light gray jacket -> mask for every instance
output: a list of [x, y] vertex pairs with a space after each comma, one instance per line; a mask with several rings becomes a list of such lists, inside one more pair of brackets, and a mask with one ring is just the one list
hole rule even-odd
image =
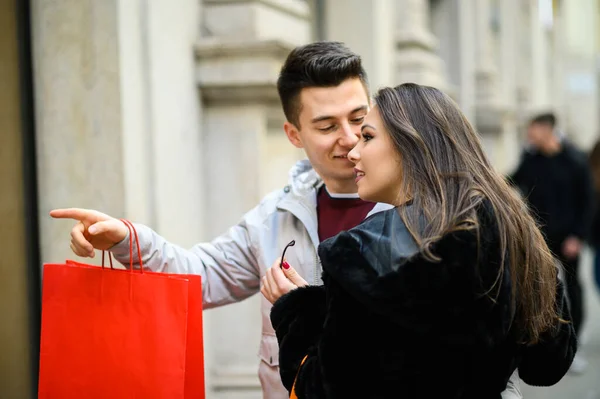
[[[244, 215], [239, 223], [209, 243], [201, 243], [188, 250], [170, 243], [146, 226], [135, 224], [139, 239], [144, 266], [155, 272], [201, 275], [203, 284], [203, 305], [205, 309], [238, 302], [260, 291], [260, 282], [266, 271], [281, 254], [286, 244], [293, 240], [297, 243], [286, 252], [286, 259], [309, 284], [322, 285], [320, 263], [317, 253], [319, 243], [317, 221], [317, 190], [323, 182], [305, 159], [297, 163], [290, 171], [289, 185], [266, 196], [259, 205]], [[261, 307], [262, 319], [262, 336], [259, 351], [261, 362], [259, 373], [265, 398], [276, 399], [287, 397], [278, 376], [278, 344], [270, 320], [271, 304], [263, 298]], [[125, 266], [129, 266], [129, 237], [110, 249], [115, 258]], [[391, 208], [386, 204], [377, 204], [368, 215]], [[139, 266], [136, 250], [134, 252], [134, 265]], [[506, 398], [521, 398], [520, 393], [516, 396], [502, 396]]]

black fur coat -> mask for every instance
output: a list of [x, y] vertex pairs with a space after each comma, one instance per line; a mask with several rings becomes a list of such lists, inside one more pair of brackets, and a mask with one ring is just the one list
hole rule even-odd
[[[375, 214], [357, 227], [323, 242], [319, 248], [323, 269], [324, 286], [310, 286], [297, 289], [279, 299], [272, 309], [271, 318], [280, 346], [280, 371], [283, 383], [290, 391], [297, 375], [296, 392], [299, 398], [470, 398], [475, 399], [500, 398], [513, 371], [518, 367], [521, 379], [532, 385], [551, 385], [560, 380], [569, 368], [576, 349], [576, 339], [571, 325], [562, 323], [539, 344], [532, 346], [518, 344], [512, 324], [514, 313], [511, 309], [511, 288], [509, 270], [505, 270], [499, 294], [495, 301], [481, 295], [483, 286], [489, 287], [496, 277], [500, 266], [498, 235], [490, 209], [479, 210], [480, 249], [478, 258], [477, 238], [473, 230], [449, 234], [435, 244], [434, 250], [443, 260], [437, 264], [423, 258], [395, 209]], [[557, 305], [563, 320], [570, 317], [560, 281]], [[299, 364], [306, 355], [303, 367]]]

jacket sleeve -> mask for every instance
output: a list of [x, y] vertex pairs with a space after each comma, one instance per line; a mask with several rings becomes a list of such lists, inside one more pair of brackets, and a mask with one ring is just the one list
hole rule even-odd
[[526, 347], [524, 350], [523, 358], [518, 368], [520, 377], [525, 383], [535, 386], [551, 386], [561, 380], [570, 367], [577, 349], [577, 340], [571, 320], [568, 302], [565, 292], [563, 283], [559, 280], [557, 290], [557, 309], [560, 320], [556, 324], [555, 328], [550, 331], [541, 339], [539, 343]]
[[[197, 274], [201, 276], [203, 291], [203, 308], [210, 308], [240, 301], [258, 292], [260, 288], [260, 270], [252, 238], [254, 229], [260, 228], [261, 224], [256, 221], [262, 219], [264, 211], [262, 204], [247, 213], [237, 225], [229, 228], [227, 232], [208, 243], [199, 243], [189, 250], [172, 244], [148, 227], [140, 224], [134, 224], [138, 235], [144, 267], [150, 271], [180, 274]], [[110, 250], [116, 259], [126, 267], [130, 265], [129, 235]], [[134, 237], [133, 268], [139, 268], [139, 261]]]
[[[303, 360], [306, 356], [306, 360], [302, 367], [303, 371], [312, 369], [316, 360], [316, 347], [322, 332], [326, 313], [326, 296], [324, 286], [306, 286], [294, 290], [280, 298], [274, 305], [271, 311], [271, 321], [279, 343], [279, 359], [280, 373], [283, 384], [290, 392]], [[314, 377], [318, 380], [320, 377], [317, 372]]]
[[519, 164], [516, 170], [511, 174], [506, 177], [507, 182], [518, 189], [522, 191], [524, 190], [523, 184], [527, 166], [526, 165], [526, 153], [523, 153]]
[[577, 212], [577, 219], [573, 225], [573, 234], [582, 240], [588, 240], [591, 230], [595, 209], [595, 195], [593, 183], [593, 178], [590, 170], [587, 164], [583, 162], [580, 162], [576, 178], [577, 182], [576, 204], [575, 209]]
[[511, 376], [507, 383], [506, 389], [501, 393], [502, 399], [524, 399], [520, 389], [520, 381], [518, 371], [515, 371]]

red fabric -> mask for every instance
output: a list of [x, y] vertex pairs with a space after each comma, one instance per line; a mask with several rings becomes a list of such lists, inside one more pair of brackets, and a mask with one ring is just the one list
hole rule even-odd
[[40, 358], [39, 398], [129, 398], [205, 398], [204, 381], [201, 288], [200, 275], [175, 275], [127, 270], [114, 270], [68, 261], [64, 264], [44, 264]]
[[334, 198], [330, 196], [324, 186], [320, 190], [317, 197], [317, 204], [318, 226], [319, 240], [323, 241], [338, 234], [342, 231], [348, 230], [356, 226], [362, 222], [375, 205], [375, 203], [365, 201], [359, 198]]

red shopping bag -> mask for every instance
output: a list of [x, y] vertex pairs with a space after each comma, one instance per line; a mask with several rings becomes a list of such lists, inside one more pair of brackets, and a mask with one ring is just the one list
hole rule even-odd
[[[65, 264], [44, 264], [42, 304], [42, 332], [40, 352], [39, 398], [204, 398], [201, 289], [200, 276], [174, 275], [136, 271], [130, 266], [130, 270], [115, 270], [69, 261]], [[135, 231], [129, 223], [131, 245]], [[130, 259], [134, 250], [130, 245]]]

